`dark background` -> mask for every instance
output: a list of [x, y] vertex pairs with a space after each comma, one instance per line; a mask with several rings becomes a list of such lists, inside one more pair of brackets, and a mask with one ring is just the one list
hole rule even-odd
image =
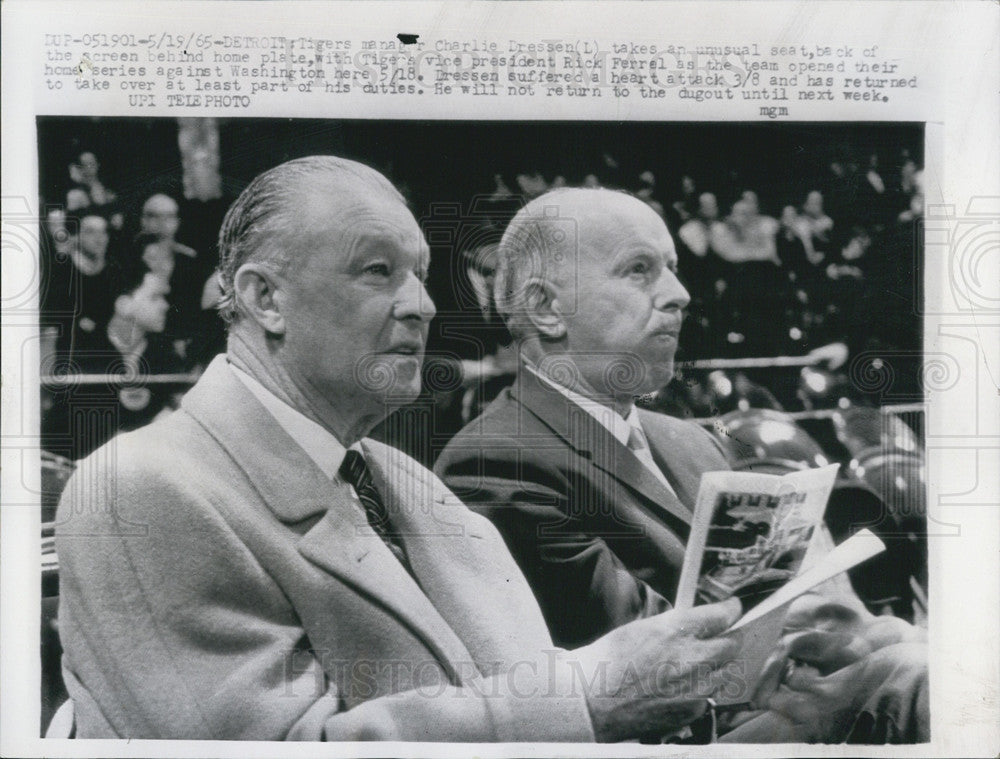
[[[205, 255], [215, 256], [215, 236], [226, 207], [255, 175], [287, 160], [317, 153], [335, 154], [362, 161], [384, 172], [409, 198], [414, 215], [424, 223], [440, 217], [440, 205], [456, 205], [468, 216], [476, 198], [492, 194], [497, 173], [516, 194], [516, 175], [539, 173], [548, 181], [561, 174], [571, 186], [593, 173], [606, 185], [634, 189], [642, 172], [650, 169], [657, 179], [653, 196], [666, 207], [681, 197], [680, 178], [687, 173], [695, 180], [698, 192], [715, 192], [723, 218], [740, 191], [751, 188], [759, 195], [761, 212], [778, 218], [784, 204], [800, 205], [808, 191], [821, 185], [831, 161], [852, 157], [864, 164], [871, 154], [880, 156], [879, 171], [885, 179], [898, 175], [901, 155], [907, 154], [923, 166], [923, 124], [820, 123], [498, 122], [387, 121], [292, 119], [231, 119], [220, 122], [221, 162], [224, 198], [210, 205], [183, 202], [176, 122], [172, 119], [86, 118], [45, 117], [38, 120], [41, 207], [62, 203], [69, 180], [66, 167], [84, 150], [95, 152], [101, 164], [101, 179], [118, 194], [126, 214], [126, 235], [134, 231], [143, 201], [157, 191], [172, 195], [181, 202], [182, 227], [177, 237]], [[436, 245], [432, 238], [431, 294], [441, 314], [468, 308], [459, 256], [453, 245]], [[429, 347], [441, 347], [449, 342], [435, 329]], [[695, 345], [686, 345], [686, 357], [704, 357]], [[603, 155], [613, 155], [619, 167], [608, 167]], [[902, 279], [912, 282], [916, 272], [905, 271]]]

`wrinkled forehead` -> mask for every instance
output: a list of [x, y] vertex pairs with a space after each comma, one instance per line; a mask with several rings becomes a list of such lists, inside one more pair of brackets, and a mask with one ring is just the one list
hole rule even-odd
[[313, 248], [335, 249], [345, 259], [355, 252], [381, 248], [403, 251], [425, 261], [429, 256], [429, 249], [417, 221], [398, 195], [390, 188], [366, 185], [349, 187], [305, 187], [298, 190], [293, 201], [301, 222], [293, 232], [305, 244]]
[[578, 241], [578, 261], [604, 265], [610, 265], [618, 256], [636, 252], [642, 252], [662, 256], [669, 261], [676, 257], [674, 243], [663, 221], [656, 212], [640, 200], [624, 194], [610, 193], [604, 198], [587, 199], [571, 213], [576, 222]]

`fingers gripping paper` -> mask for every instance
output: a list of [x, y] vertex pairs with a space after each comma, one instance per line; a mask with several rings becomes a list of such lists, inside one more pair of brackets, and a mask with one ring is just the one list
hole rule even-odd
[[[705, 473], [702, 477], [676, 600], [679, 610], [738, 596], [743, 604], [743, 615], [728, 632], [742, 636], [743, 643], [739, 659], [744, 666], [744, 684], [751, 687], [779, 637], [787, 604], [802, 594], [884, 550], [884, 544], [868, 530], [862, 530], [831, 551], [823, 539], [822, 520], [837, 471], [837, 465], [779, 475], [725, 471]], [[729, 698], [718, 699], [721, 704], [743, 700], [747, 693], [741, 688]]]

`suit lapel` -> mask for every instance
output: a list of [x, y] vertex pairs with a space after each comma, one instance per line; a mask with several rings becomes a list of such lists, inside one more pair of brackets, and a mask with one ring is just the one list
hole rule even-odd
[[[516, 400], [580, 453], [590, 459], [592, 464], [638, 494], [655, 510], [690, 525], [692, 512], [652, 474], [635, 455], [591, 415], [553, 388], [548, 387], [531, 372], [522, 368], [511, 392]], [[668, 473], [668, 480], [674, 481]]]
[[368, 525], [360, 509], [349, 495], [335, 501], [326, 513], [299, 542], [299, 549], [303, 556], [353, 587], [359, 593], [392, 612], [397, 619], [422, 641], [448, 671], [452, 681], [459, 682], [464, 677], [454, 664], [471, 659], [470, 654], [455, 632], [446, 622], [419, 585], [396, 558], [382, 540]]
[[[206, 428], [252, 482], [265, 504], [282, 523], [294, 524], [321, 515], [299, 541], [298, 549], [304, 557], [390, 611], [437, 655], [445, 666], [470, 658], [467, 650], [415, 581], [368, 524], [363, 511], [346, 486], [328, 479], [227, 366], [224, 355], [214, 359], [196, 386], [184, 398], [182, 406]], [[224, 405], [219, 403], [220, 398], [229, 399]], [[458, 672], [449, 672], [457, 680]]]
[[648, 440], [651, 454], [654, 460], [663, 472], [683, 503], [694, 507], [700, 483], [701, 473], [713, 462], [703, 461], [692, 461], [688, 443], [680, 438], [680, 427], [664, 424], [660, 414], [639, 409], [639, 416]]
[[548, 631], [532, 592], [500, 536], [488, 521], [473, 514], [429, 471], [397, 449], [371, 441], [365, 441], [365, 451], [373, 476], [385, 499], [391, 522], [401, 537], [413, 568], [434, 607], [458, 634], [476, 662], [483, 668], [497, 661], [516, 661], [528, 656], [537, 656], [543, 642], [550, 642]]

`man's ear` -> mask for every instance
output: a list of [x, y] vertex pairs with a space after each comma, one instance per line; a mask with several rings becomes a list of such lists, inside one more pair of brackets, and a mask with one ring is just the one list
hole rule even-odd
[[276, 287], [273, 272], [259, 263], [246, 263], [238, 269], [234, 278], [234, 291], [242, 310], [268, 333], [282, 336], [285, 331], [285, 321], [275, 298]]
[[540, 278], [534, 278], [527, 283], [525, 289], [525, 306], [526, 317], [543, 340], [556, 341], [563, 339], [566, 334], [566, 326], [560, 310], [558, 298], [552, 283]]

